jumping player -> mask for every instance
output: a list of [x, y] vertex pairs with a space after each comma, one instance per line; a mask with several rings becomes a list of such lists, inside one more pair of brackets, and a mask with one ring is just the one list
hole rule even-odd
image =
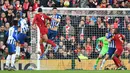
[[[57, 37], [59, 24], [61, 20], [61, 15], [57, 14], [57, 8], [55, 7], [52, 9], [53, 15], [49, 17], [51, 17], [51, 24], [48, 30], [48, 39], [52, 40], [52, 42], [53, 40], [54, 42], [56, 35]], [[47, 45], [47, 48], [43, 55], [40, 57], [43, 58], [44, 56], [44, 54], [46, 54], [48, 50], [49, 45]], [[58, 49], [58, 48], [55, 50], [55, 53]]]
[[18, 51], [17, 54], [18, 56], [20, 54], [19, 49], [22, 51], [23, 51], [23, 47], [25, 40], [27, 37], [27, 33], [29, 30], [28, 24], [27, 24], [26, 20], [21, 17], [20, 14], [17, 14], [18, 23], [19, 31], [20, 31], [18, 35], [18, 40], [21, 42], [17, 45], [16, 50]]
[[[101, 71], [102, 69], [102, 68], [108, 58], [111, 58], [114, 53], [116, 49], [114, 40], [113, 39], [110, 43], [109, 41], [109, 49], [105, 57], [102, 61], [100, 68]], [[108, 34], [107, 39], [111, 39], [114, 34], [114, 30], [112, 25], [110, 28], [110, 32]]]
[[[8, 55], [6, 59], [6, 64], [5, 69], [11, 70], [15, 70], [15, 66], [14, 66], [16, 54], [16, 42], [19, 42], [17, 37], [18, 29], [17, 31], [18, 28], [17, 27], [18, 21], [16, 20], [13, 21], [13, 26], [9, 28], [8, 32], [6, 33], [8, 37], [7, 41], [8, 51]], [[10, 61], [11, 63], [11, 68], [9, 65]]]
[[125, 42], [125, 37], [121, 34], [120, 34], [118, 29], [115, 29], [114, 35], [115, 34], [113, 38], [108, 40], [110, 41], [114, 40], [115, 41], [116, 49], [115, 54], [114, 52], [113, 58], [112, 58], [114, 62], [117, 67], [118, 70], [124, 70], [125, 69], [121, 62], [120, 57], [123, 51], [123, 46]]
[[41, 37], [40, 41], [41, 55], [44, 53], [44, 47], [43, 42], [46, 42], [47, 44], [51, 44], [54, 49], [54, 50], [58, 48], [57, 46], [52, 40], [48, 39], [47, 33], [48, 35], [48, 29], [46, 25], [46, 20], [47, 20], [51, 21], [51, 17], [48, 17], [46, 14], [42, 13], [42, 9], [40, 7], [38, 10], [38, 14], [36, 14], [33, 20], [33, 23], [32, 24], [34, 29], [36, 29], [37, 25], [40, 31], [40, 37]]
[[53, 14], [51, 17], [52, 19], [51, 20], [51, 24], [49, 29], [48, 30], [48, 39], [54, 40], [58, 33], [58, 30], [59, 24], [61, 20], [61, 15], [57, 14], [57, 8], [55, 6], [52, 10]]
[[[102, 44], [103, 42], [103, 45], [99, 55], [97, 59], [96, 60], [96, 64], [94, 66], [95, 71], [97, 68], [97, 64], [98, 66], [99, 61], [108, 51], [108, 44], [109, 44], [106, 37], [107, 37], [108, 33], [105, 33], [107, 34], [103, 37], [97, 39], [97, 46], [101, 40]], [[97, 48], [95, 49], [99, 50], [99, 48]]]

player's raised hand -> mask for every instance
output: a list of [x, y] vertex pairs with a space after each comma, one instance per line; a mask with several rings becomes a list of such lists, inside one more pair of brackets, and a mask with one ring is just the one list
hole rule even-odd
[[49, 18], [52, 18], [52, 16], [49, 16]]

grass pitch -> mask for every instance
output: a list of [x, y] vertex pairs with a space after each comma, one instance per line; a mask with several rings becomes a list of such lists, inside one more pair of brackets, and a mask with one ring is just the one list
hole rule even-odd
[[124, 70], [117, 71], [119, 70], [40, 70], [38, 71], [32, 70], [28, 71], [0, 71], [0, 73], [130, 73], [130, 70], [125, 70], [123, 71]]

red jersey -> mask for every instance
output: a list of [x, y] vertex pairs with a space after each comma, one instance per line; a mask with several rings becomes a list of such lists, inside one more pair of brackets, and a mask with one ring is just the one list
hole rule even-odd
[[123, 49], [123, 44], [124, 40], [122, 43], [122, 39], [126, 38], [121, 34], [116, 34], [113, 38], [113, 39], [115, 42], [116, 48], [119, 49]]
[[42, 27], [46, 27], [46, 21], [47, 19], [51, 21], [51, 19], [45, 14], [36, 14], [33, 20], [33, 23], [31, 24], [36, 24], [39, 28]]

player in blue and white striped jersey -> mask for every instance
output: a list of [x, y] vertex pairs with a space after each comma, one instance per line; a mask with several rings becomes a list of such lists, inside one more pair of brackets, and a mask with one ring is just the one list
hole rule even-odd
[[[25, 19], [23, 18], [18, 14], [17, 15], [18, 23], [19, 31], [20, 31], [18, 35], [18, 39], [20, 42], [17, 46], [16, 48], [17, 52], [17, 56], [21, 55], [20, 54], [20, 50], [24, 50], [23, 49], [23, 47], [26, 37], [27, 39], [27, 33], [29, 30], [28, 24], [27, 23]], [[20, 49], [20, 48], [21, 48], [22, 49]]]
[[26, 38], [26, 34], [29, 30], [28, 24], [27, 23], [25, 19], [23, 19], [19, 14], [17, 15], [18, 21], [18, 25], [20, 29], [20, 33], [18, 35], [18, 39], [20, 40], [20, 44], [24, 44], [25, 38]]
[[51, 17], [52, 18], [50, 28], [48, 30], [48, 38], [52, 40], [55, 40], [55, 36], [56, 37], [58, 33], [58, 29], [61, 19], [61, 15], [57, 13], [57, 8], [55, 6], [52, 10], [53, 14]]
[[[109, 43], [109, 49], [106, 55], [101, 64], [100, 69], [101, 71], [102, 69], [102, 68], [108, 58], [111, 58], [114, 53], [116, 49], [115, 43], [114, 40], [110, 42]], [[114, 31], [113, 26], [112, 24], [110, 27], [110, 32], [108, 34], [107, 39], [111, 39], [113, 36]]]
[[[9, 29], [6, 34], [8, 37], [7, 41], [8, 51], [8, 55], [6, 59], [6, 64], [5, 69], [9, 69], [14, 70], [15, 69], [14, 65], [16, 56], [16, 43], [19, 41], [17, 37], [18, 31], [18, 26], [17, 28], [18, 21], [16, 20], [13, 21], [13, 26], [9, 28]], [[12, 62], [11, 63], [11, 67], [9, 67], [9, 62]], [[10, 61], [10, 60], [11, 60], [12, 61]]]

